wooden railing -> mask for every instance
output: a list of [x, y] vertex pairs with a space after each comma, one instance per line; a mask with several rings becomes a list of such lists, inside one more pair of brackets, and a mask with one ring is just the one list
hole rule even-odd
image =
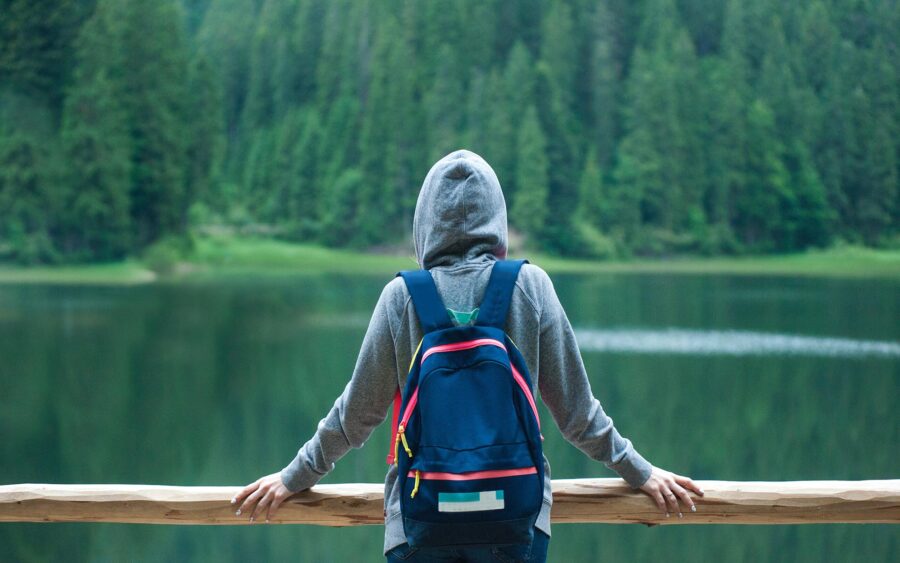
[[[553, 480], [554, 502], [552, 516], [554, 523], [732, 524], [887, 523], [900, 523], [900, 480], [757, 482], [697, 481], [706, 493], [703, 497], [693, 495], [698, 511], [684, 513], [684, 518], [664, 516], [645, 494], [631, 490], [621, 479]], [[101, 522], [228, 525], [249, 524], [247, 514], [237, 517], [230, 500], [241, 488], [230, 486], [185, 487], [150, 485], [82, 485], [16, 484], [0, 486], [0, 522]], [[307, 524], [331, 526], [377, 525], [383, 523], [383, 484], [343, 484], [315, 486], [312, 490], [294, 495], [284, 503], [271, 523]]]

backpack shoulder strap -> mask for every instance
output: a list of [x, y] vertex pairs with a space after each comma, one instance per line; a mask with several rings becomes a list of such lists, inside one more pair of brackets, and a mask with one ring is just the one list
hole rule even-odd
[[413, 271], [401, 271], [396, 275], [402, 277], [412, 298], [413, 304], [424, 334], [453, 326], [448, 313], [438, 293], [431, 274], [428, 270], [415, 270]]
[[490, 326], [505, 330], [506, 320], [515, 283], [522, 265], [529, 261], [525, 260], [498, 260], [494, 264], [477, 319], [476, 324], [483, 326]]

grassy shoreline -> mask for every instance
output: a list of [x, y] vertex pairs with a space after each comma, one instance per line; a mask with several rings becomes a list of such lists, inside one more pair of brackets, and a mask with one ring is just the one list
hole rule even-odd
[[[162, 281], [171, 282], [205, 280], [234, 276], [303, 275], [334, 273], [390, 275], [399, 270], [417, 267], [413, 256], [386, 255], [330, 249], [319, 246], [292, 243], [265, 238], [197, 237], [195, 250], [189, 258], [174, 264], [170, 272], [157, 273], [141, 260], [129, 259], [121, 262], [102, 264], [26, 267], [0, 264], [0, 284], [83, 284], [130, 285]], [[786, 255], [742, 257], [685, 257], [662, 260], [598, 261], [561, 258], [528, 253], [529, 259], [551, 273], [613, 273], [808, 276], [900, 279], [900, 251], [846, 247]]]

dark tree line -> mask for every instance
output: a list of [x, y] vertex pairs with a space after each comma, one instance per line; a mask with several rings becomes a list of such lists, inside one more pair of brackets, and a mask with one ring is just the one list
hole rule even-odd
[[460, 0], [453, 2], [405, 0], [4, 0], [0, 29], [0, 256], [25, 262], [116, 259], [203, 223], [266, 224], [288, 239], [361, 247], [405, 240], [419, 185], [433, 160], [463, 146], [480, 153], [495, 167], [507, 196], [511, 222], [538, 247], [563, 254], [604, 256], [629, 254], [779, 252], [827, 245], [837, 240], [874, 245], [897, 244], [900, 144], [900, 11], [892, 0], [603, 0]]

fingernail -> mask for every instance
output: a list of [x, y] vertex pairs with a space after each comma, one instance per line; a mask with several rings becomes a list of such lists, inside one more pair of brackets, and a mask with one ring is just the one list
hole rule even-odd
[[683, 513], [679, 512], [678, 515], [679, 518], [683, 518]]
[[700, 489], [700, 493], [703, 494], [705, 494], [705, 491], [702, 489]]
[[252, 522], [256, 519], [252, 516], [250, 518], [251, 523]]
[[241, 512], [241, 511], [239, 508], [235, 513], [236, 516], [240, 516]]
[[232, 503], [230, 504], [234, 504], [236, 502], [236, 498], [232, 498], [230, 502]]
[[666, 512], [666, 518], [669, 518], [670, 516], [669, 512]]
[[267, 523], [269, 523], [269, 519], [268, 518], [264, 521]]
[[691, 511], [694, 512], [696, 512], [696, 506], [694, 505], [691, 506]]

